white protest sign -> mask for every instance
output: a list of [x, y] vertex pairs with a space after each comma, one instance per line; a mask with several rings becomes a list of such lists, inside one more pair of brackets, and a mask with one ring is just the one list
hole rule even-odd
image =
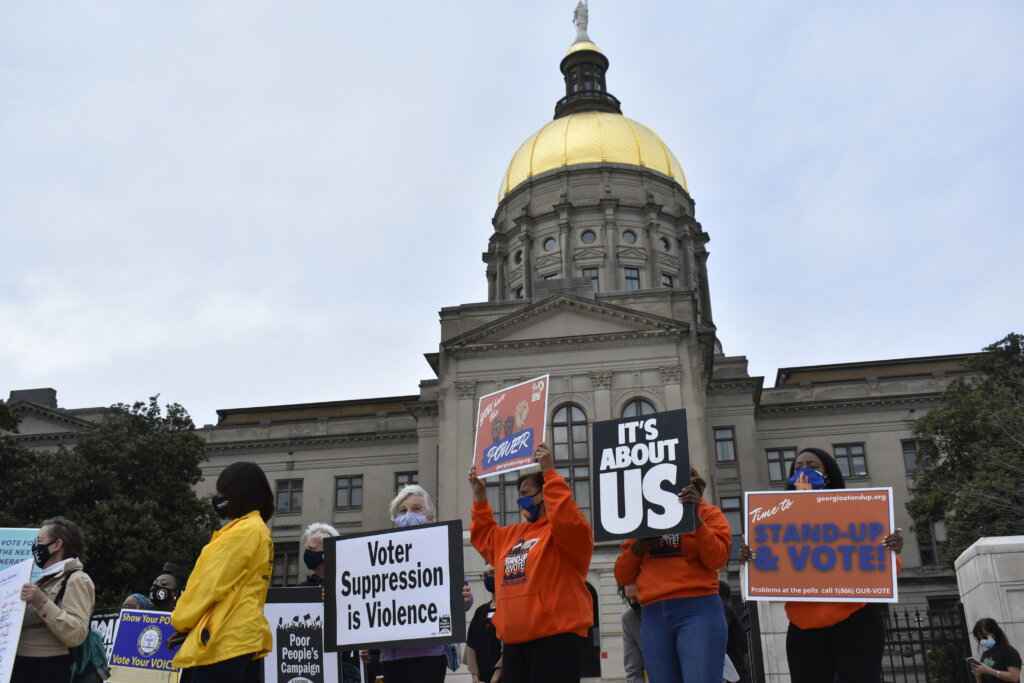
[[325, 539], [327, 570], [326, 622], [325, 647], [330, 650], [407, 645], [445, 644], [464, 640], [465, 618], [461, 593], [463, 582], [462, 549], [462, 526], [460, 521], [449, 522]]
[[273, 645], [270, 653], [263, 659], [264, 683], [335, 683], [340, 680], [338, 673], [339, 659], [337, 653], [324, 651], [324, 630], [323, 626], [324, 606], [321, 587], [273, 588], [269, 590], [264, 612], [273, 636]]
[[20, 596], [21, 587], [30, 581], [33, 564], [33, 560], [25, 560], [0, 571], [0, 681], [10, 681], [21, 632], [26, 605]]

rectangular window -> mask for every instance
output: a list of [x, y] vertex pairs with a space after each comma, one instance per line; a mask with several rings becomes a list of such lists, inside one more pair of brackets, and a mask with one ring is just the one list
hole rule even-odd
[[734, 462], [736, 459], [735, 434], [733, 427], [714, 427], [714, 437], [716, 456], [716, 460], [721, 463], [728, 462]]
[[781, 448], [766, 449], [766, 454], [770, 481], [774, 483], [780, 483], [785, 481], [788, 475], [789, 469], [796, 456], [796, 447], [785, 447]]
[[285, 543], [275, 542], [274, 547], [274, 560], [272, 580], [272, 586], [293, 586], [299, 584], [299, 547], [297, 542]]
[[335, 480], [335, 510], [358, 510], [362, 508], [363, 500], [363, 475], [348, 475], [346, 476], [338, 476]]
[[418, 471], [403, 471], [395, 473], [395, 493], [397, 494], [404, 486], [418, 483]]
[[833, 450], [834, 456], [844, 477], [851, 478], [866, 477], [868, 473], [866, 462], [866, 457], [865, 448], [863, 443], [854, 443], [850, 444], [833, 444]]
[[917, 538], [919, 548], [920, 560], [922, 566], [932, 566], [937, 564], [939, 559], [939, 549], [935, 539], [934, 528], [934, 522], [927, 525], [915, 524], [914, 530]]
[[303, 479], [276, 480], [276, 513], [300, 513], [302, 509], [303, 483]]
[[674, 279], [673, 275], [668, 273], [662, 272], [661, 275], [661, 283], [663, 287], [672, 288], [674, 287]]
[[908, 476], [912, 476], [915, 472], [917, 468], [918, 456], [918, 447], [917, 440], [913, 439], [901, 440], [903, 461], [905, 466], [905, 471]]
[[626, 290], [640, 290], [640, 272], [639, 268], [633, 267], [624, 267], [625, 281], [625, 286]]
[[594, 292], [599, 292], [599, 269], [595, 267], [590, 268], [583, 268], [581, 271], [581, 277], [590, 280]]
[[741, 497], [723, 497], [720, 499], [721, 505], [721, 509], [729, 523], [732, 535], [739, 536], [743, 534], [743, 518]]

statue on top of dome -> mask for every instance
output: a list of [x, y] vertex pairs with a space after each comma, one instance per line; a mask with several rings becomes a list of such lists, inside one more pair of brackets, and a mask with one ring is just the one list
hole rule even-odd
[[588, 6], [586, 0], [579, 0], [574, 11], [573, 22], [577, 30], [576, 42], [591, 42], [587, 32], [589, 16]]

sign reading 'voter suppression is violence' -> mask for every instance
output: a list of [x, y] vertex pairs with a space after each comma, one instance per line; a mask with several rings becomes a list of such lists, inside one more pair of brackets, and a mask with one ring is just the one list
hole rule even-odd
[[324, 539], [327, 569], [325, 613], [325, 648], [331, 651], [371, 647], [443, 644], [464, 641], [465, 623], [463, 600], [462, 529], [461, 520]]
[[478, 406], [475, 431], [475, 440], [473, 464], [480, 479], [530, 467], [535, 464], [533, 454], [537, 447], [545, 438], [549, 376], [544, 375], [480, 397]]
[[595, 513], [595, 540], [603, 541], [655, 536], [694, 531], [694, 513], [693, 505], [681, 505], [677, 495], [689, 482], [689, 462], [685, 410], [675, 410], [638, 417], [596, 422], [593, 427], [593, 497]]
[[745, 540], [755, 557], [744, 565], [742, 587], [744, 600], [832, 602], [897, 602], [896, 557], [882, 543], [893, 530], [892, 488], [864, 488], [753, 492], [746, 492]]
[[174, 633], [170, 618], [170, 613], [144, 610], [121, 610], [117, 624], [109, 664], [113, 666], [169, 671], [174, 669], [172, 664], [173, 654], [167, 647], [167, 641]]

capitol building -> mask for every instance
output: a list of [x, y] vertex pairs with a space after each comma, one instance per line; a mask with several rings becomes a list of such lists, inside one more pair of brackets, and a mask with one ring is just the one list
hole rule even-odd
[[[709, 483], [706, 495], [727, 515], [741, 545], [743, 492], [783, 487], [786, 470], [800, 448], [817, 447], [833, 452], [851, 486], [892, 486], [896, 503], [896, 520], [906, 536], [900, 603], [936, 607], [958, 601], [955, 578], [936, 557], [943, 525], [915, 529], [906, 509], [918, 450], [912, 427], [962, 371], [965, 355], [890, 359], [779, 369], [774, 379], [750, 375], [745, 355], [726, 355], [718, 338], [707, 269], [715, 226], [700, 223], [681, 161], [650, 126], [627, 117], [628, 105], [616, 99], [609, 57], [583, 33], [558, 64], [566, 88], [549, 121], [542, 121], [543, 102], [537, 102], [538, 130], [524, 141], [510, 140], [508, 170], [494, 182], [498, 189], [490, 234], [480, 233], [487, 301], [457, 302], [440, 310], [439, 342], [423, 348], [431, 372], [409, 395], [363, 398], [339, 396], [338, 401], [260, 406], [219, 409], [217, 424], [201, 429], [209, 454], [200, 494], [210, 494], [220, 469], [238, 459], [262, 465], [277, 493], [277, 512], [271, 522], [276, 552], [274, 584], [292, 585], [305, 579], [299, 537], [305, 524], [326, 520], [344, 533], [389, 528], [388, 501], [403, 484], [417, 481], [435, 496], [438, 520], [461, 519], [468, 530], [472, 493], [465, 477], [473, 456], [475, 412], [479, 396], [539, 375], [551, 374], [547, 441], [583, 512], [591, 511], [591, 426], [596, 421], [685, 408], [690, 460]], [[612, 571], [617, 544], [598, 544], [588, 579], [597, 592], [604, 680], [622, 680], [620, 602]], [[88, 426], [88, 419], [35, 392], [11, 392], [11, 405], [22, 419], [20, 437], [35, 445], [54, 443]], [[518, 520], [514, 478], [489, 481], [488, 495], [500, 522]], [[465, 562], [478, 602], [485, 596], [479, 581], [483, 561], [466, 540]], [[721, 577], [738, 587], [738, 562]]]

